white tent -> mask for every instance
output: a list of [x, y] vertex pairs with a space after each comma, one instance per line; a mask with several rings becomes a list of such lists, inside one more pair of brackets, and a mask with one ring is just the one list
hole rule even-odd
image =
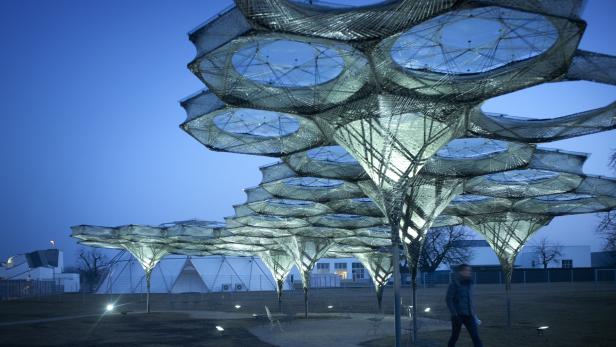
[[[224, 291], [276, 291], [275, 283], [270, 273], [260, 259], [256, 257], [211, 256], [203, 257], [167, 256], [153, 269], [151, 280], [151, 293], [217, 292]], [[146, 288], [144, 271], [138, 261], [126, 253], [116, 258], [107, 275], [98, 287], [97, 293], [101, 294], [116, 293], [140, 293], [145, 292]], [[292, 289], [292, 285], [287, 281], [284, 285], [285, 290]]]

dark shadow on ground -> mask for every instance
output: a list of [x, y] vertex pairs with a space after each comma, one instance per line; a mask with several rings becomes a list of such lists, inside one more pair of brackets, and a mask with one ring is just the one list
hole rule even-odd
[[[261, 347], [272, 346], [260, 341], [246, 330], [250, 326], [261, 323], [250, 320], [231, 320], [219, 321], [194, 319], [185, 314], [173, 313], [154, 313], [150, 314], [106, 315], [100, 319], [95, 317], [33, 324], [25, 324], [0, 328], [0, 346], [161, 346], [210, 346], [214, 347], [239, 346], [252, 346]], [[216, 325], [222, 326], [225, 330], [220, 332], [215, 329]]]

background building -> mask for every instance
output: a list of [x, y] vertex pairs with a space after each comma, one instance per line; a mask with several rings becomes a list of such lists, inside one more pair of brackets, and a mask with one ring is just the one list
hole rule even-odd
[[[561, 256], [557, 257], [554, 261], [549, 263], [547, 267], [554, 268], [587, 267], [591, 267], [591, 247], [588, 245], [574, 245], [570, 246], [559, 246]], [[472, 257], [469, 263], [474, 266], [500, 266], [499, 261], [494, 252], [485, 240], [465, 240], [461, 242], [472, 249]], [[516, 259], [515, 264], [516, 268], [544, 268], [537, 254], [537, 247], [532, 245], [527, 245], [522, 250]], [[446, 264], [441, 264], [440, 270], [448, 269], [450, 267]]]
[[[152, 272], [151, 292], [156, 293], [171, 293], [241, 291], [275, 291], [275, 282], [263, 262], [257, 257], [210, 256], [206, 257], [166, 256]], [[311, 273], [311, 288], [334, 287], [352, 283], [356, 285], [368, 285], [372, 282], [369, 274], [358, 258], [322, 258], [316, 264]], [[139, 262], [127, 253], [117, 258], [104, 278], [97, 288], [98, 294], [119, 293], [140, 293], [145, 292], [144, 272]], [[549, 268], [577, 268], [606, 267], [606, 260], [611, 253], [607, 252], [591, 252], [590, 245], [560, 246], [561, 257], [549, 264]], [[494, 274], [493, 278], [479, 278], [484, 281], [497, 282], [500, 265], [498, 259], [485, 240], [463, 240], [464, 246], [471, 248], [472, 257], [469, 262], [479, 272], [486, 271]], [[540, 269], [544, 268], [537, 257], [535, 246], [526, 246], [516, 260], [516, 269]], [[284, 284], [284, 290], [289, 290], [301, 283], [301, 276], [297, 268], [293, 267]], [[448, 276], [450, 269], [448, 264], [441, 264], [436, 274], [438, 278], [435, 283], [444, 281]], [[423, 274], [422, 279], [426, 281]]]
[[62, 292], [78, 292], [80, 289], [80, 276], [76, 273], [68, 273], [64, 272], [64, 255], [62, 251], [55, 249], [40, 250], [24, 254], [19, 254], [11, 257], [0, 266], [0, 296], [5, 297], [16, 297], [38, 295], [44, 295]]

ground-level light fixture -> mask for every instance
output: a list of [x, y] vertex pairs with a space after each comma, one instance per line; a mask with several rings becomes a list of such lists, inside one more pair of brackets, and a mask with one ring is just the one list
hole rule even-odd
[[220, 332], [224, 331], [224, 328], [220, 326], [215, 326], [216, 330]]
[[424, 312], [428, 313], [429, 311], [430, 313], [431, 309], [432, 308], [428, 307], [424, 309]]
[[328, 305], [327, 308], [329, 309], [333, 309], [333, 305]]
[[538, 335], [543, 335], [544, 332], [548, 329], [549, 329], [549, 326], [540, 326], [536, 328]]
[[241, 307], [241, 305], [237, 304], [233, 307], [235, 307], [235, 309], [240, 309]]
[[105, 309], [108, 313], [109, 312], [113, 311], [115, 307], [114, 304], [113, 304], [110, 303], [106, 305]]

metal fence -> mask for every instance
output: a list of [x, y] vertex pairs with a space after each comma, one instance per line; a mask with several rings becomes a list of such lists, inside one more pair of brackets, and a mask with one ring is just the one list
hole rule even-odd
[[5, 300], [29, 297], [38, 297], [64, 293], [64, 285], [61, 280], [0, 280], [0, 300]]
[[[546, 269], [517, 269], [513, 271], [512, 279], [512, 283], [535, 283], [580, 282], [616, 282], [616, 269], [596, 268], [550, 268]], [[474, 281], [475, 284], [500, 284], [504, 283], [504, 279], [502, 271], [495, 269], [481, 269], [473, 271]], [[447, 270], [430, 273], [421, 273], [419, 277], [419, 284], [423, 286], [429, 286], [437, 284], [448, 284], [451, 280], [453, 272]]]

